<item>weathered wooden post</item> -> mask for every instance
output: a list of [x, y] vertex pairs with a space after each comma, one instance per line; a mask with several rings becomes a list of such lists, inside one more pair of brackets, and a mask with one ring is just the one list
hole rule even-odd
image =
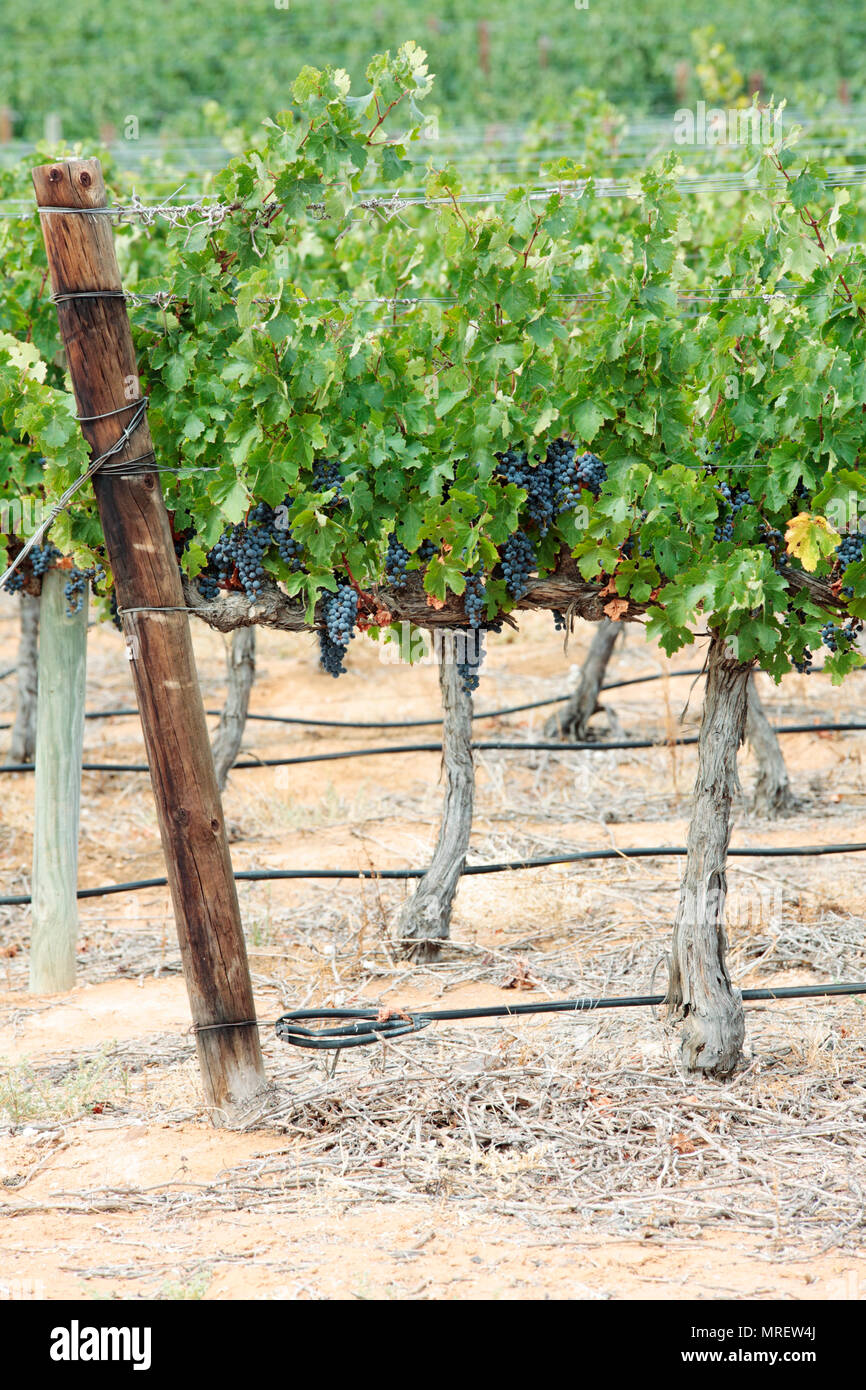
[[[111, 472], [95, 472], [93, 483], [124, 626], [146, 746], [206, 1097], [217, 1122], [264, 1087], [264, 1074], [242, 925], [181, 584], [146, 417], [142, 417], [123, 449], [113, 456]], [[33, 177], [62, 337], [83, 431], [95, 459], [113, 447], [140, 407], [141, 391], [109, 216], [92, 210], [107, 206], [102, 171], [97, 160], [72, 160], [35, 168]]]
[[88, 601], [86, 587], [79, 612], [68, 614], [64, 591], [68, 570], [49, 569], [42, 579], [38, 679], [30, 969], [30, 990], [35, 993], [61, 992], [74, 988], [78, 923], [77, 880], [82, 750], [83, 745]]

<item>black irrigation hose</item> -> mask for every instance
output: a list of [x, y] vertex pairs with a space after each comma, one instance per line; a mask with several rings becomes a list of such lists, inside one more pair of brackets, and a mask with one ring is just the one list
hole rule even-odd
[[[646, 858], [681, 857], [686, 855], [686, 848], [665, 846], [580, 851], [571, 854], [518, 859], [496, 863], [464, 866], [463, 876], [496, 873], [590, 861], [617, 860], [625, 861]], [[234, 880], [252, 882], [292, 880], [407, 880], [424, 878], [428, 868], [394, 869], [266, 869], [234, 871]], [[734, 847], [727, 850], [728, 857], [809, 857], [866, 852], [866, 843], [807, 846]], [[162, 877], [77, 890], [77, 899], [91, 898], [167, 886], [168, 879]], [[32, 903], [31, 895], [0, 896], [0, 906], [23, 906]]]
[[[389, 1040], [419, 1031], [434, 1022], [489, 1018], [505, 1018], [552, 1013], [592, 1012], [601, 1009], [659, 1006], [665, 1002], [664, 994], [605, 998], [583, 998], [518, 1005], [503, 1005], [447, 1010], [415, 1011], [359, 1009], [304, 1009], [286, 1012], [274, 1024], [277, 1036], [286, 1043], [312, 1050], [337, 1050]], [[839, 984], [747, 989], [741, 995], [744, 1002], [866, 994], [866, 982]], [[329, 1024], [344, 1020], [352, 1020], [345, 1026], [313, 1030], [301, 1025], [315, 1020], [322, 1020]]]
[[[350, 721], [307, 719], [295, 717], [248, 713], [246, 720], [311, 727], [336, 728], [407, 728], [439, 725], [443, 722], [441, 718], [398, 721]], [[527, 711], [553, 704], [564, 703], [571, 699], [570, 694], [563, 694], [541, 700], [496, 710], [473, 712], [473, 720], [496, 718], [515, 713]], [[601, 687], [604, 691], [663, 679], [666, 673], [671, 678], [700, 675], [704, 668], [692, 668], [684, 671], [665, 673], [655, 673], [608, 683]], [[134, 716], [139, 713], [138, 709], [125, 707], [111, 710], [87, 712], [84, 718], [91, 720], [107, 718]], [[206, 710], [208, 716], [221, 717], [222, 710]], [[11, 724], [0, 724], [0, 729], [9, 728]], [[17, 668], [10, 668], [9, 675]]]
[[[567, 752], [574, 751], [601, 752], [617, 750], [636, 750], [697, 745], [700, 736], [696, 734], [673, 739], [585, 741], [580, 742], [538, 741], [517, 742], [500, 740], [473, 741], [472, 749], [476, 751], [508, 751], [521, 752], [538, 751]], [[268, 758], [240, 760], [233, 765], [232, 771], [279, 767], [366, 757], [442, 751], [441, 743], [428, 742], [412, 744], [344, 750], [282, 758]], [[866, 721], [844, 721], [836, 723], [814, 723], [774, 726], [775, 734], [866, 731]], [[150, 771], [148, 764], [98, 763], [83, 762], [82, 771], [112, 773], [141, 773]], [[0, 773], [26, 773], [35, 771], [35, 763], [0, 764]]]

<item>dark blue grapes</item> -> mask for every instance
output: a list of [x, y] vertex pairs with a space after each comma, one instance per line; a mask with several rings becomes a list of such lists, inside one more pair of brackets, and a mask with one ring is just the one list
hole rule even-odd
[[[863, 559], [864, 546], [866, 546], [866, 536], [857, 533], [844, 536], [835, 551], [842, 574], [850, 564], [857, 563]], [[845, 586], [841, 591], [844, 597], [852, 597], [854, 592], [852, 586]]]
[[395, 589], [404, 588], [407, 580], [406, 566], [410, 557], [409, 552], [398, 540], [395, 531], [388, 536], [388, 546], [385, 564], [386, 576]]
[[529, 590], [529, 577], [536, 565], [535, 546], [523, 531], [516, 531], [506, 542], [503, 548], [501, 564], [508, 591], [515, 600], [520, 600]]
[[793, 658], [793, 664], [796, 670], [802, 674], [811, 674], [813, 669], [813, 655], [810, 649], [804, 647], [802, 662]]
[[554, 622], [555, 631], [566, 631], [567, 627], [567, 622], [564, 614], [558, 610], [552, 610], [552, 614]]
[[575, 468], [575, 460], [576, 450], [574, 444], [562, 438], [550, 442], [544, 462], [550, 473], [555, 508], [558, 513], [573, 509], [579, 504], [581, 487]]
[[264, 554], [272, 542], [271, 529], [267, 527], [255, 525], [237, 528], [236, 547], [236, 562], [239, 578], [248, 599], [252, 602], [260, 595], [264, 584], [265, 574], [263, 563]]
[[714, 530], [714, 538], [716, 542], [729, 542], [733, 540], [734, 519], [746, 506], [753, 505], [753, 500], [748, 489], [739, 489], [734, 493], [726, 482], [720, 482], [718, 490], [722, 499], [719, 518]]
[[462, 657], [456, 661], [456, 670], [461, 682], [461, 687], [464, 694], [471, 695], [478, 689], [480, 682], [480, 670], [485, 654], [485, 646], [484, 633], [480, 631], [475, 631], [465, 634], [465, 645]]
[[486, 587], [483, 575], [474, 575], [470, 574], [465, 576], [466, 580], [466, 586], [464, 594], [464, 609], [471, 628], [476, 629], [481, 626], [486, 605]]
[[596, 496], [598, 496], [607, 477], [607, 466], [595, 453], [587, 452], [580, 456], [577, 462], [577, 477], [579, 482]]
[[335, 460], [319, 458], [314, 461], [313, 468], [313, 487], [315, 491], [322, 493], [332, 491], [336, 492], [332, 502], [338, 506], [344, 504], [343, 479], [339, 463]]
[[418, 551], [418, 556], [421, 562], [425, 564], [430, 562], [436, 553], [436, 548], [434, 543], [430, 539], [426, 539], [421, 542]]
[[322, 609], [325, 627], [318, 629], [321, 665], [325, 671], [335, 677], [344, 673], [343, 659], [353, 635], [358, 609], [358, 595], [350, 585], [341, 583], [335, 594], [325, 599]]
[[199, 591], [203, 599], [209, 602], [216, 600], [219, 595], [219, 584], [215, 577], [206, 571], [201, 571], [196, 580]]
[[19, 566], [4, 582], [3, 588], [7, 593], [14, 594], [22, 590], [24, 582], [24, 576]]
[[529, 519], [535, 523], [542, 536], [548, 531], [555, 513], [554, 499], [554, 488], [551, 470], [546, 458], [535, 464], [530, 464], [527, 454], [512, 447], [503, 453], [496, 456], [499, 462], [498, 474], [507, 483], [512, 483], [527, 492], [527, 508]]
[[52, 543], [48, 542], [43, 546], [36, 545], [30, 552], [29, 559], [34, 576], [40, 577], [61, 558], [61, 553]]
[[863, 624], [858, 619], [849, 619], [845, 625], [840, 627], [832, 622], [826, 623], [821, 630], [822, 641], [832, 653], [836, 653], [841, 642], [844, 651], [855, 643]]
[[90, 573], [77, 568], [73, 568], [68, 571], [64, 591], [67, 612], [70, 616], [81, 611]]

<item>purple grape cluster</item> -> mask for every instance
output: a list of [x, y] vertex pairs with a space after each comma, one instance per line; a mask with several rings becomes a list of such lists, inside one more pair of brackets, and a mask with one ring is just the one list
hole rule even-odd
[[313, 489], [320, 493], [334, 491], [335, 495], [332, 501], [335, 506], [342, 506], [345, 502], [343, 487], [343, 478], [339, 463], [335, 460], [323, 458], [314, 459], [313, 470]]
[[486, 653], [484, 632], [478, 631], [466, 635], [466, 644], [464, 649], [463, 658], [456, 662], [456, 668], [464, 695], [471, 695], [478, 689], [480, 682], [480, 669]]
[[324, 627], [318, 629], [321, 665], [326, 672], [336, 678], [345, 672], [343, 661], [354, 631], [358, 608], [358, 596], [353, 587], [347, 584], [340, 584], [335, 594], [324, 601], [323, 608]]
[[482, 623], [486, 602], [486, 587], [483, 575], [467, 574], [464, 596], [464, 609], [471, 628], [478, 629]]
[[519, 600], [528, 592], [530, 576], [537, 563], [534, 545], [523, 531], [516, 531], [506, 542], [503, 548], [501, 561], [502, 569], [508, 591], [515, 600]]
[[597, 497], [607, 477], [607, 468], [602, 459], [592, 452], [586, 452], [580, 456], [577, 462], [576, 475], [579, 483], [590, 491]]
[[410, 556], [409, 552], [398, 540], [395, 531], [389, 535], [385, 566], [386, 576], [395, 589], [400, 589], [406, 586], [407, 576], [406, 568]]
[[855, 643], [863, 625], [861, 621], [852, 618], [842, 627], [828, 621], [821, 629], [822, 642], [833, 653], [837, 652], [841, 643], [844, 651]]

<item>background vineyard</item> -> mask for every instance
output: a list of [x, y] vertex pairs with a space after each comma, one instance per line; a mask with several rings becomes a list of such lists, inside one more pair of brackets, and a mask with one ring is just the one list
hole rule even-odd
[[428, 50], [438, 81], [437, 102], [457, 124], [559, 118], [576, 86], [602, 90], [634, 111], [665, 111], [700, 96], [691, 31], [712, 25], [745, 77], [757, 77], [764, 92], [818, 105], [844, 91], [853, 101], [866, 98], [866, 15], [858, 0], [820, 0], [807, 6], [763, 0], [733, 0], [721, 6], [695, 0], [672, 6], [664, 0], [642, 0], [637, 17], [628, 5], [595, 2], [578, 11], [572, 0], [554, 0], [538, 8], [512, 0], [444, 0], [434, 8], [415, 0], [288, 0], [283, 9], [270, 0], [228, 6], [221, 0], [134, 2], [119, 11], [104, 0], [74, 0], [62, 6], [39, 1], [5, 8], [0, 24], [0, 106], [12, 108], [15, 137], [40, 138], [47, 113], [55, 112], [70, 138], [91, 140], [110, 127], [120, 134], [127, 115], [137, 116], [143, 139], [166, 133], [198, 138], [209, 131], [203, 103], [216, 101], [231, 121], [252, 125], [289, 104], [288, 85], [301, 66], [343, 65], [359, 80], [372, 53], [395, 48], [411, 35]]

